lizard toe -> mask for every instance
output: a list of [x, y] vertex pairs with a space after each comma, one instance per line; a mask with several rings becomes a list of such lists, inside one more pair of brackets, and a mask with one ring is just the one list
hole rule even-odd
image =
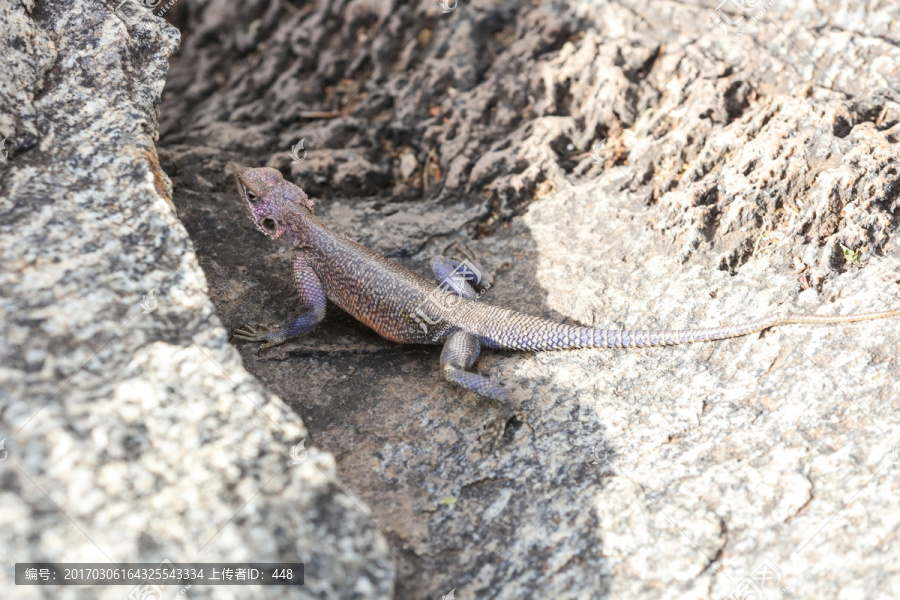
[[236, 329], [232, 333], [232, 338], [243, 341], [254, 342], [268, 341], [270, 335], [274, 330], [271, 326], [265, 325], [261, 325], [253, 326], [247, 325]]

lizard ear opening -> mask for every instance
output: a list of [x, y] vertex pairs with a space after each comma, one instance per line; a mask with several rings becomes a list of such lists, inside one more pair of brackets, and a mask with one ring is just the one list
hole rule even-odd
[[266, 230], [271, 233], [275, 233], [277, 229], [277, 224], [272, 218], [266, 218], [261, 221], [261, 226]]

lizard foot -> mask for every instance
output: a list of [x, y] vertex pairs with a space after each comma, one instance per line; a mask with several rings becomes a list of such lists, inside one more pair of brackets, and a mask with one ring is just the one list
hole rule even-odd
[[283, 342], [284, 340], [280, 339], [281, 328], [267, 325], [263, 325], [251, 326], [247, 325], [234, 330], [232, 333], [232, 338], [242, 341], [251, 342], [264, 342], [259, 348], [260, 351], [270, 348]]

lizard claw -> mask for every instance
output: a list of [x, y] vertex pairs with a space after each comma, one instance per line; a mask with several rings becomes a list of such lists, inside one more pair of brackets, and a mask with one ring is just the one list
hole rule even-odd
[[272, 326], [260, 324], [256, 326], [247, 325], [234, 330], [231, 337], [240, 341], [253, 342], [265, 342], [258, 348], [258, 353], [274, 346], [281, 342], [276, 340], [274, 334], [278, 332], [279, 328]]
[[248, 325], [235, 329], [232, 333], [232, 337], [244, 341], [258, 342], [266, 340], [266, 336], [275, 329], [269, 325], [262, 325], [252, 326]]

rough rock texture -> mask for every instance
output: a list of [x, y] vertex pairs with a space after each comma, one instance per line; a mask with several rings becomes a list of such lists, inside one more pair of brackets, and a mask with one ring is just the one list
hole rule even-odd
[[[206, 280], [171, 202], [171, 184], [156, 160], [157, 112], [169, 55], [178, 47], [178, 31], [161, 20], [147, 17], [128, 26], [112, 11], [118, 4], [80, 0], [69, 3], [0, 3], [0, 137], [8, 138], [0, 167], [0, 371], [0, 589], [2, 598], [126, 598], [130, 587], [13, 587], [13, 563], [24, 562], [301, 561], [307, 564], [305, 588], [255, 588], [253, 598], [391, 598], [394, 572], [384, 539], [366, 514], [364, 504], [343, 492], [332, 456], [316, 449], [291, 451], [308, 433], [297, 415], [245, 370], [208, 298]], [[247, 598], [248, 588], [193, 586], [184, 598]], [[175, 598], [182, 590], [169, 585], [161, 598]], [[158, 599], [144, 588], [133, 597]]]
[[[170, 14], [184, 36], [160, 104], [160, 164], [172, 180], [177, 214], [189, 233], [223, 326], [285, 321], [299, 309], [289, 275], [289, 253], [256, 233], [238, 202], [229, 176], [238, 166], [277, 166], [319, 200], [318, 213], [335, 228], [423, 273], [432, 254], [475, 254], [494, 284], [483, 300], [558, 319], [606, 327], [711, 325], [789, 308], [827, 314], [877, 310], [900, 303], [897, 227], [900, 172], [900, 8], [886, 1], [732, 2], [722, 8], [664, 1], [541, 3], [460, 2], [403, 4], [380, 0], [322, 2], [181, 0]], [[900, 596], [900, 384], [896, 375], [900, 325], [897, 320], [828, 327], [792, 327], [713, 344], [619, 352], [485, 353], [475, 368], [506, 383], [534, 430], [513, 421], [498, 453], [482, 456], [478, 433], [493, 407], [440, 381], [437, 348], [397, 347], [334, 310], [312, 335], [257, 356], [251, 345], [239, 346], [245, 367], [303, 417], [313, 447], [333, 454], [342, 485], [370, 508], [372, 521], [386, 537], [397, 574], [395, 597], [522, 598], [742, 598], [757, 585], [764, 598], [892, 598]], [[203, 278], [162, 199], [167, 186], [140, 154], [125, 151], [123, 181], [96, 167], [97, 192], [77, 181], [64, 199], [93, 243], [64, 221], [19, 218], [30, 230], [60, 228], [60, 248], [30, 256], [10, 241], [3, 253], [38, 265], [27, 282], [65, 298], [71, 308], [11, 327], [2, 373], [32, 382], [29, 399], [63, 384], [133, 313], [143, 328], [130, 337], [115, 337], [65, 390], [94, 404], [48, 404], [28, 468], [79, 499], [102, 493], [70, 483], [53, 460], [109, 461], [89, 431], [105, 427], [107, 454], [124, 448], [129, 401], [148, 385], [162, 424], [176, 397], [224, 421], [196, 437], [161, 425], [166, 442], [143, 447], [137, 460], [178, 462], [193, 438], [222, 433], [204, 455], [234, 482], [260, 478], [283, 453], [256, 450], [305, 435], [296, 419], [277, 418], [286, 435], [248, 406], [195, 350], [201, 348], [272, 415], [281, 405], [238, 367], [204, 298]], [[282, 502], [296, 501], [294, 540], [315, 538], [324, 521], [306, 516], [303, 491], [319, 491], [309, 470], [277, 488], [233, 536], [276, 535], [266, 524], [286, 518]], [[365, 578], [375, 590], [389, 589], [392, 571], [378, 559], [378, 537], [337, 492], [327, 498], [354, 549], [339, 570], [372, 556]], [[164, 497], [182, 507], [155, 515], [162, 554], [220, 520], [197, 517], [195, 500], [170, 488]], [[26, 545], [29, 510], [59, 526], [57, 508], [16, 501], [3, 518], [6, 548]], [[68, 150], [61, 137], [36, 146], [29, 181], [60, 182]], [[120, 261], [134, 243], [157, 251], [114, 270], [99, 250]], [[47, 437], [64, 417], [73, 444], [48, 452]], [[156, 285], [161, 306], [148, 317], [134, 303]], [[42, 326], [42, 351], [65, 363], [58, 368], [25, 345]], [[7, 486], [37, 494], [18, 472]], [[81, 523], [104, 513], [75, 504]], [[223, 483], [224, 505], [246, 496]], [[28, 314], [28, 307], [3, 300], [7, 314]], [[186, 373], [170, 372], [174, 345]], [[3, 428], [27, 420], [6, 409]], [[90, 224], [101, 215], [118, 223], [112, 230]], [[104, 280], [79, 296], [78, 280]], [[16, 80], [36, 88], [43, 75]], [[305, 547], [334, 552], [331, 542]], [[64, 271], [76, 255], [80, 269]]]
[[[175, 21], [187, 36], [173, 65], [162, 106], [161, 162], [174, 181], [177, 211], [194, 239], [217, 308], [226, 326], [285, 321], [299, 309], [288, 275], [288, 252], [255, 232], [237, 200], [228, 176], [237, 166], [277, 166], [319, 200], [319, 215], [335, 228], [425, 274], [431, 254], [473, 252], [494, 280], [485, 301], [560, 319], [603, 326], [687, 326], [751, 318], [786, 307], [829, 315], [894, 307], [900, 302], [896, 235], [900, 178], [900, 10], [890, 2], [735, 2], [722, 9], [663, 1], [554, 3], [478, 2], [401, 4], [378, 0], [303, 3], [209, 0], [182, 4]], [[477, 433], [492, 407], [440, 381], [437, 348], [399, 348], [335, 311], [314, 334], [258, 356], [252, 346], [240, 346], [246, 367], [302, 415], [315, 446], [336, 454], [338, 473], [367, 503], [389, 540], [398, 569], [397, 598], [440, 597], [455, 588], [456, 598], [722, 598], [758, 584], [767, 598], [883, 598], [900, 596], [900, 517], [897, 512], [900, 387], [896, 374], [900, 327], [897, 320], [836, 327], [791, 327], [738, 340], [680, 348], [610, 353], [587, 351], [534, 355], [485, 353], [476, 368], [507, 383], [535, 430], [512, 423], [501, 451], [482, 457]]]

